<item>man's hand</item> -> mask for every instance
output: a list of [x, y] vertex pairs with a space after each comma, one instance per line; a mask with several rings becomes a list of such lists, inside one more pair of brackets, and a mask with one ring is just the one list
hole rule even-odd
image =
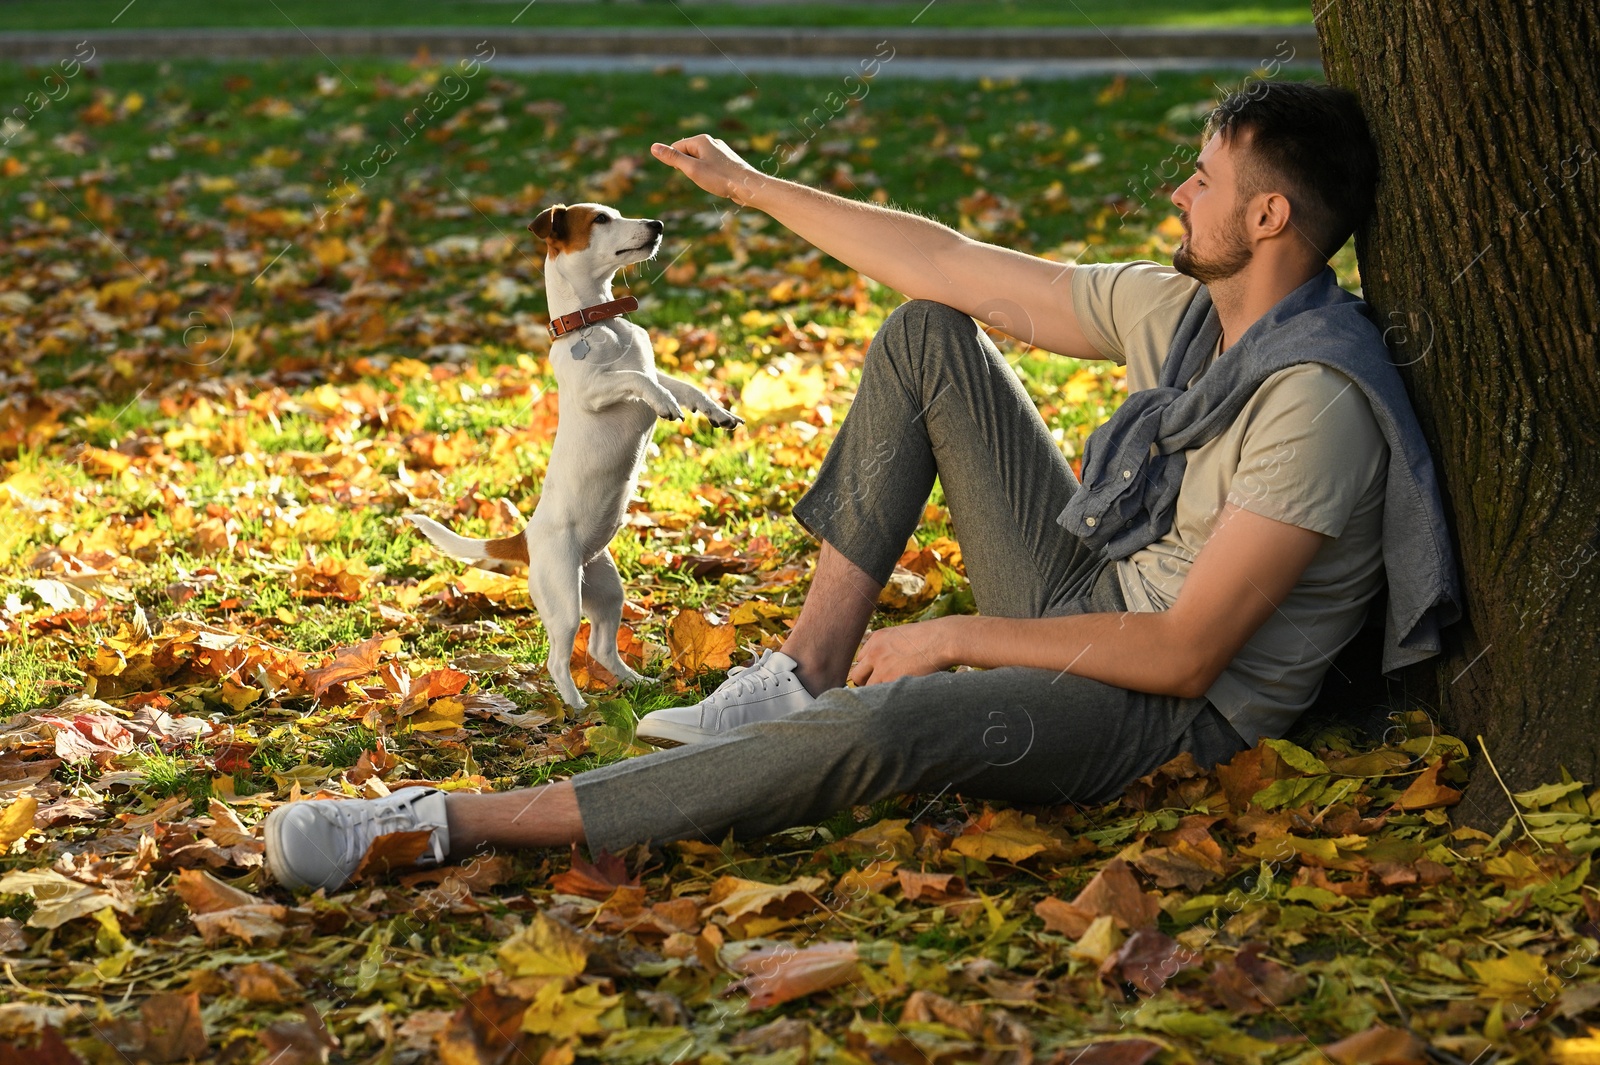
[[670, 145], [658, 143], [652, 145], [652, 153], [658, 160], [683, 172], [702, 189], [712, 194], [730, 199], [741, 206], [747, 206], [766, 176], [747, 163], [721, 140], [705, 134], [677, 141]]
[[941, 671], [957, 663], [953, 656], [952, 629], [970, 618], [954, 615], [922, 622], [909, 623], [878, 630], [868, 635], [849, 674], [849, 680], [858, 686], [885, 683], [908, 676], [919, 676]]

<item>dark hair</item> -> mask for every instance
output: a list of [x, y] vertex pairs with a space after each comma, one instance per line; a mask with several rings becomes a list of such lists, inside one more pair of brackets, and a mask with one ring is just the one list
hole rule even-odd
[[1377, 153], [1356, 94], [1329, 85], [1288, 82], [1257, 82], [1224, 98], [1207, 116], [1205, 136], [1220, 135], [1225, 143], [1239, 143], [1237, 135], [1249, 133], [1245, 158], [1239, 165], [1241, 197], [1272, 189], [1289, 197], [1293, 223], [1325, 258], [1331, 257], [1373, 212], [1378, 169]]

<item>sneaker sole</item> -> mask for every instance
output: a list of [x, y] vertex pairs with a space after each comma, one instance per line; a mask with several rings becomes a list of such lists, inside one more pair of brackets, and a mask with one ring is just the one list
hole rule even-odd
[[636, 738], [659, 748], [665, 749], [702, 743], [717, 737], [716, 733], [686, 725], [682, 725], [666, 722], [642, 722], [636, 729]]

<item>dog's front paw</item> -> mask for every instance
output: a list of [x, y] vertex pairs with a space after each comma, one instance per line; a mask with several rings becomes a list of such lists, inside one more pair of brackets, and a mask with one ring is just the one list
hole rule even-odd
[[705, 413], [714, 427], [731, 430], [744, 423], [743, 418], [719, 406], [715, 406]]

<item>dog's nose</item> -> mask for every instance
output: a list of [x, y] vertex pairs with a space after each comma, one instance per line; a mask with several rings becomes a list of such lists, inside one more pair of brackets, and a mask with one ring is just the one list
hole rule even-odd
[[664, 224], [658, 220], [648, 220], [646, 224], [648, 229], [656, 235], [662, 234], [664, 230]]

